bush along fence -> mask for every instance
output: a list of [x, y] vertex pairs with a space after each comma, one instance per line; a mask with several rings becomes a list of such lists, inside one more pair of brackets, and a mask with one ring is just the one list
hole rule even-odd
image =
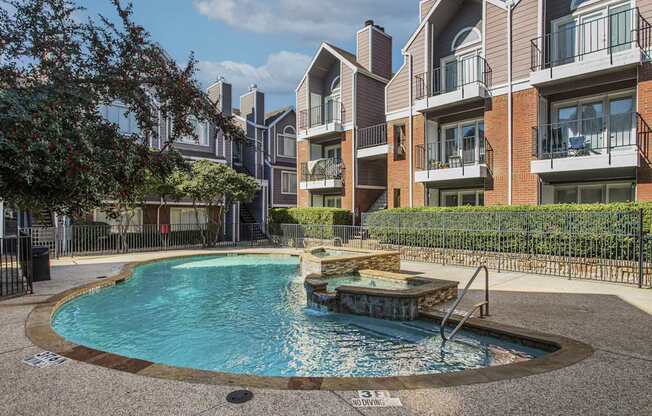
[[32, 274], [31, 239], [25, 235], [15, 237], [0, 238], [0, 299], [28, 294], [32, 292]]
[[135, 225], [124, 228], [98, 223], [90, 225], [75, 225], [56, 227], [38, 227], [21, 229], [20, 232], [30, 237], [34, 246], [45, 246], [50, 249], [51, 257], [115, 254], [139, 252], [218, 247], [252, 246], [269, 244], [269, 231], [266, 224], [241, 224], [236, 227], [234, 239], [225, 240], [215, 224], [189, 224]]
[[650, 287], [652, 272], [652, 239], [644, 230], [644, 210], [639, 209], [624, 211], [551, 211], [536, 210], [520, 212], [514, 211], [441, 211], [434, 213], [412, 214], [388, 222], [384, 217], [382, 223], [367, 219], [366, 226], [340, 226], [284, 224], [275, 239], [278, 244], [301, 248], [322, 245], [333, 245], [352, 248], [394, 250], [400, 251], [402, 260], [430, 262], [448, 265], [476, 266], [482, 264], [499, 271], [514, 271], [566, 277], [574, 279], [589, 279]]

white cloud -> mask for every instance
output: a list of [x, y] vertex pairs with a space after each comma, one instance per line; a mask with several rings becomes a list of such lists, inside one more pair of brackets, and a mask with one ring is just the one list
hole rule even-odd
[[414, 27], [418, 14], [418, 2], [406, 2], [402, 0], [238, 0], [193, 0], [194, 7], [202, 14], [213, 20], [220, 21], [238, 29], [258, 33], [285, 33], [297, 35], [306, 40], [328, 40], [339, 41], [349, 39], [354, 35], [356, 29], [361, 28], [366, 19], [375, 19], [379, 24], [388, 26], [388, 32], [400, 33]]
[[226, 81], [232, 84], [234, 99], [246, 91], [251, 84], [257, 84], [262, 91], [270, 95], [285, 95], [294, 94], [295, 89], [312, 59], [308, 56], [303, 54], [285, 51], [281, 51], [270, 55], [262, 66], [254, 66], [248, 63], [229, 61], [199, 61], [198, 66], [199, 72], [198, 77], [206, 86], [213, 82], [220, 76], [225, 77]]

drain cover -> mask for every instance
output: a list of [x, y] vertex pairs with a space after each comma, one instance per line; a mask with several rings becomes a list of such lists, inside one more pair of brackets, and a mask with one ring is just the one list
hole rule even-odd
[[227, 395], [226, 399], [229, 403], [240, 404], [247, 402], [253, 398], [253, 392], [246, 390], [238, 390], [232, 392]]

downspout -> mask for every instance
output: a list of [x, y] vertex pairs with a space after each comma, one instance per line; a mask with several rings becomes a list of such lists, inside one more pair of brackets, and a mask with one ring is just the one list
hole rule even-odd
[[408, 133], [409, 161], [409, 207], [413, 208], [413, 184], [414, 178], [413, 155], [413, 93], [412, 89], [413, 77], [413, 62], [412, 55], [408, 53], [407, 56], [408, 60], [409, 76], [408, 94], [409, 108]]
[[512, 20], [513, 0], [507, 0], [505, 4], [507, 9], [507, 44], [508, 64], [507, 68], [508, 84], [508, 205], [512, 205], [513, 173], [513, 101], [512, 93], [513, 89], [512, 78]]
[[357, 135], [357, 72], [354, 72], [352, 78], [353, 89], [352, 100], [353, 125], [352, 134], [352, 173], [353, 184], [352, 189], [353, 226], [357, 225], [356, 193], [357, 177], [357, 163], [356, 146], [355, 146]]

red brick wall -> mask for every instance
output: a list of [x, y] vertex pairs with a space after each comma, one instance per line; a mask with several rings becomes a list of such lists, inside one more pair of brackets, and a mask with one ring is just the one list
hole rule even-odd
[[409, 196], [409, 182], [410, 178], [409, 169], [409, 160], [407, 157], [403, 160], [394, 161], [394, 145], [395, 141], [394, 134], [394, 126], [404, 124], [407, 132], [409, 127], [408, 118], [397, 120], [388, 123], [388, 142], [389, 148], [387, 158], [387, 190], [388, 208], [395, 208], [393, 196], [394, 189], [401, 189], [401, 207], [405, 207], [409, 206], [408, 200]]
[[[639, 81], [637, 89], [638, 109], [642, 119], [648, 124], [652, 124], [652, 65], [648, 64], [643, 66], [639, 70]], [[647, 158], [642, 158], [641, 166], [637, 170], [637, 201], [652, 201], [652, 167], [649, 161], [650, 155], [650, 145], [652, 144], [648, 139], [647, 148]], [[646, 149], [645, 144], [642, 149]]]
[[[416, 159], [416, 149], [420, 144], [421, 146], [425, 145], [425, 138], [426, 134], [425, 118], [422, 114], [420, 114], [413, 117], [413, 148], [410, 156], [413, 158], [413, 163], [414, 171], [416, 171], [417, 160]], [[425, 184], [414, 182], [414, 175], [411, 179], [413, 182], [413, 207], [421, 207], [425, 206]]]
[[485, 134], [490, 146], [493, 150], [493, 168], [486, 187], [485, 194], [485, 205], [506, 205], [508, 201], [508, 138], [507, 95], [500, 96], [491, 98], [491, 105], [489, 111], [485, 111], [484, 117], [485, 129]]
[[306, 162], [310, 160], [310, 144], [308, 140], [304, 140], [297, 143], [297, 182], [298, 180], [297, 188], [297, 207], [302, 208], [310, 207], [310, 192], [302, 190], [300, 188], [301, 175], [302, 175], [301, 169], [302, 163]]
[[517, 205], [536, 205], [538, 202], [538, 176], [531, 173], [532, 149], [532, 129], [537, 125], [538, 115], [538, 93], [536, 89], [531, 88], [513, 94], [513, 128], [512, 132], [513, 136], [512, 148], [513, 152], [512, 191], [512, 204]]
[[353, 180], [354, 174], [354, 155], [352, 147], [353, 139], [353, 130], [350, 130], [342, 133], [341, 149], [343, 162], [345, 167], [344, 174], [344, 185], [342, 201], [342, 208], [353, 211], [353, 200], [354, 184]]

